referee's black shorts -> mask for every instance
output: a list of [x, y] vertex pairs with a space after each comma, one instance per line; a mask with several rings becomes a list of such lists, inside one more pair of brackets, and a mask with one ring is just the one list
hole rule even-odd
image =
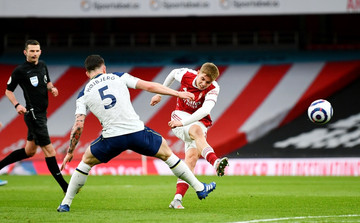
[[32, 114], [30, 113], [32, 112], [29, 112], [24, 115], [24, 119], [26, 124], [28, 128], [28, 133], [27, 140], [30, 141], [34, 140], [36, 145], [43, 146], [45, 146], [51, 143], [48, 131], [47, 124], [47, 119], [46, 112], [40, 113], [36, 113], [35, 115], [36, 119], [34, 119]]

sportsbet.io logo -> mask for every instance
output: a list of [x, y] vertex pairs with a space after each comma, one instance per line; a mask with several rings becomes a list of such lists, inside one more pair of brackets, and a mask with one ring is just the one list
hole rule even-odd
[[220, 6], [225, 9], [228, 9], [230, 7], [230, 3], [229, 0], [220, 0]]
[[210, 2], [212, 1], [204, 0], [191, 0], [193, 1], [185, 0], [172, 1], [166, 0], [150, 0], [150, 8], [153, 10], [157, 10], [161, 9], [166, 10], [172, 10], [191, 9], [205, 9], [210, 7]]
[[129, 0], [128, 1], [122, 0], [124, 1], [115, 1], [105, 2], [100, 0], [96, 1], [83, 0], [80, 4], [82, 11], [91, 11], [89, 10], [98, 11], [110, 11], [123, 10], [127, 10], [131, 9], [135, 10], [140, 8], [140, 4], [137, 2]]
[[221, 8], [226, 9], [234, 8], [237, 9], [246, 9], [250, 8], [251, 9], [270, 8], [276, 8], [280, 6], [280, 2], [277, 0], [259, 0], [255, 1], [251, 0], [219, 0], [219, 4]]
[[89, 11], [91, 7], [91, 3], [89, 1], [83, 0], [82, 2], [81, 0], [80, 6], [83, 11]]
[[150, 8], [154, 10], [155, 10], [159, 9], [160, 5], [159, 1], [157, 0], [151, 0], [150, 3]]

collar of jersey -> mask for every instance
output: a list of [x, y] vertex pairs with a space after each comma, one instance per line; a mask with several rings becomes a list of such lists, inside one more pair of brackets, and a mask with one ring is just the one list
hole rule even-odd
[[36, 67], [39, 63], [38, 64], [32, 63], [28, 61], [26, 61], [26, 63], [34, 67], [35, 65]]
[[196, 85], [196, 81], [197, 77], [194, 78], [196, 79], [194, 79], [192, 84], [193, 86], [194, 87], [198, 89], [199, 89]]
[[95, 76], [90, 79], [92, 79], [96, 78], [103, 74], [104, 73], [99, 73], [101, 74], [98, 74]]

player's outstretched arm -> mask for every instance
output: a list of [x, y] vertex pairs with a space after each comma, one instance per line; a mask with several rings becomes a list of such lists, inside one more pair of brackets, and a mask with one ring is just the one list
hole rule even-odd
[[160, 94], [156, 94], [156, 95], [152, 97], [150, 104], [152, 106], [156, 105], [157, 104], [161, 101], [161, 97], [162, 98]]
[[[178, 69], [174, 69], [174, 70], [170, 72], [170, 73], [166, 78], [163, 84], [164, 86], [169, 87], [170, 87], [175, 80], [175, 77], [176, 73], [180, 70]], [[154, 96], [153, 96], [151, 100], [150, 105], [153, 106], [157, 104], [161, 101], [161, 96], [162, 95], [158, 94]]]
[[194, 94], [193, 94], [189, 92], [181, 92], [177, 91], [158, 83], [154, 82], [145, 81], [140, 79], [137, 83], [136, 86], [137, 89], [140, 89], [145, 90], [149, 92], [156, 93], [164, 95], [168, 95], [178, 97], [184, 99], [194, 100]]
[[67, 163], [71, 161], [73, 157], [73, 153], [80, 139], [80, 137], [83, 131], [85, 118], [86, 116], [83, 114], [76, 114], [76, 117], [75, 122], [72, 128], [70, 136], [70, 143], [67, 154], [64, 159], [62, 164], [60, 170], [62, 170], [65, 168], [66, 164]]

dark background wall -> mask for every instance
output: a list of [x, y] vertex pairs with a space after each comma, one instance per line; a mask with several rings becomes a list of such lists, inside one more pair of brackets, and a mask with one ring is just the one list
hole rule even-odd
[[100, 47], [107, 48], [143, 48], [170, 49], [188, 48], [189, 49], [230, 48], [258, 50], [276, 48], [302, 50], [334, 49], [349, 50], [360, 49], [360, 30], [358, 26], [360, 19], [360, 14], [326, 14], [324, 15], [287, 15], [265, 16], [188, 17], [130, 18], [78, 18], [74, 19], [56, 18], [1, 18], [0, 23], [4, 28], [5, 24], [7, 28], [0, 31], [0, 42], [3, 51], [10, 50], [15, 47], [22, 46], [25, 39], [32, 38], [39, 39], [44, 45], [54, 48], [65, 48], [70, 47], [74, 50], [78, 48]]

